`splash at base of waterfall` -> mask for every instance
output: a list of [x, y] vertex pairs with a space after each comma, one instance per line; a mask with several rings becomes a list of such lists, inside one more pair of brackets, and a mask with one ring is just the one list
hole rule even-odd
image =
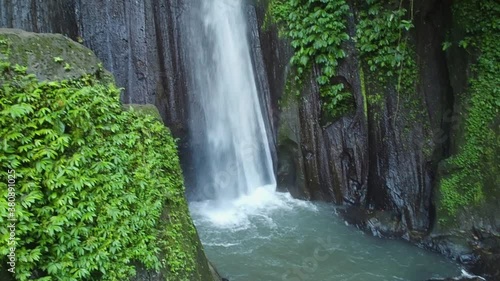
[[231, 281], [293, 281], [302, 280], [369, 281], [420, 281], [435, 278], [460, 275], [460, 267], [442, 256], [421, 249], [403, 241], [376, 238], [365, 234], [353, 226], [347, 226], [345, 222], [334, 215], [335, 209], [331, 204], [307, 202], [294, 199], [287, 194], [270, 192], [263, 188], [230, 204], [225, 209], [216, 204], [212, 206], [210, 202], [190, 202], [190, 209], [207, 256], [217, 267], [220, 273]]
[[190, 207], [191, 213], [199, 220], [205, 223], [209, 223], [218, 228], [244, 229], [250, 227], [252, 218], [258, 217], [267, 220], [271, 220], [270, 214], [275, 211], [281, 211], [290, 210], [295, 207], [308, 208], [315, 209], [315, 206], [308, 202], [292, 198], [290, 194], [275, 192], [275, 185], [265, 185], [257, 188], [247, 195], [242, 196], [234, 200], [221, 202], [216, 200], [208, 200], [197, 202], [191, 202]]

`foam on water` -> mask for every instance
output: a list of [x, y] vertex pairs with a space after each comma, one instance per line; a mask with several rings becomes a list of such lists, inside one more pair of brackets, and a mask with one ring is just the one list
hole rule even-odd
[[[211, 261], [215, 263], [221, 273], [230, 280], [240, 281], [323, 280], [348, 281], [420, 281], [434, 278], [460, 275], [459, 267], [443, 257], [423, 250], [401, 241], [380, 239], [363, 233], [353, 226], [347, 226], [334, 213], [334, 207], [326, 203], [306, 203], [292, 199], [286, 194], [276, 194], [275, 200], [266, 205], [252, 206], [247, 200], [240, 200], [241, 205], [236, 204], [223, 211], [212, 213], [210, 206], [192, 202], [193, 217], [206, 252]], [[226, 221], [226, 217], [227, 213], [232, 214], [232, 219]]]
[[257, 221], [262, 224], [262, 223], [271, 228], [276, 227], [271, 217], [273, 213], [289, 211], [296, 208], [308, 209], [312, 211], [317, 210], [316, 206], [310, 202], [294, 199], [287, 193], [276, 193], [274, 185], [266, 185], [254, 189], [251, 193], [241, 196], [234, 200], [222, 202], [215, 200], [209, 200], [194, 202], [190, 202], [190, 209], [196, 220], [211, 224], [215, 227], [220, 228], [227, 228], [236, 231], [249, 228]]

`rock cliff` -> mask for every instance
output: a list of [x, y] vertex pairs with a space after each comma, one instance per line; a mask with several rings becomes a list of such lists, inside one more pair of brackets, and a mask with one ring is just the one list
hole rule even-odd
[[[44, 81], [43, 87], [33, 82], [29, 85], [31, 92], [24, 93], [25, 97], [21, 105], [25, 106], [31, 102], [35, 103], [30, 107], [33, 115], [22, 121], [8, 119], [11, 117], [16, 118], [19, 114], [3, 115], [2, 120], [4, 124], [8, 123], [19, 128], [26, 127], [29, 120], [37, 124], [31, 124], [28, 131], [32, 132], [37, 127], [39, 133], [33, 133], [32, 140], [25, 143], [37, 143], [41, 146], [51, 147], [55, 142], [47, 143], [47, 138], [39, 137], [41, 131], [54, 132], [50, 129], [44, 128], [46, 126], [53, 127], [56, 121], [66, 131], [62, 133], [67, 139], [66, 143], [68, 147], [71, 138], [72, 147], [60, 149], [51, 156], [37, 162], [41, 157], [32, 157], [36, 150], [32, 148], [18, 149], [17, 143], [13, 144], [16, 149], [3, 148], [1, 156], [4, 168], [11, 164], [17, 172], [19, 178], [19, 186], [23, 181], [25, 186], [33, 186], [29, 188], [30, 194], [19, 194], [20, 205], [24, 206], [23, 210], [16, 213], [20, 221], [17, 225], [19, 229], [16, 235], [23, 241], [17, 244], [19, 262], [26, 262], [22, 265], [18, 265], [16, 270], [17, 278], [26, 278], [30, 277], [39, 278], [52, 274], [59, 276], [68, 276], [74, 273], [67, 269], [79, 263], [90, 264], [84, 260], [93, 254], [91, 249], [98, 249], [94, 247], [86, 248], [86, 254], [72, 259], [72, 265], [65, 265], [66, 271], [62, 267], [57, 270], [48, 269], [56, 263], [51, 256], [55, 252], [48, 249], [65, 248], [69, 256], [74, 256], [73, 246], [68, 246], [63, 239], [57, 236], [60, 232], [71, 236], [69, 230], [65, 232], [60, 226], [66, 227], [70, 225], [71, 230], [77, 228], [86, 230], [85, 234], [72, 234], [72, 240], [78, 241], [77, 245], [81, 243], [92, 244], [94, 237], [87, 237], [86, 234], [100, 232], [104, 236], [109, 235], [109, 231], [118, 231], [110, 221], [104, 223], [96, 223], [93, 219], [87, 220], [81, 218], [80, 208], [88, 203], [89, 197], [75, 197], [67, 204], [63, 203], [57, 206], [64, 205], [64, 210], [51, 206], [55, 198], [61, 198], [69, 194], [51, 193], [52, 199], [48, 199], [48, 190], [54, 190], [54, 185], [59, 185], [55, 190], [63, 189], [62, 185], [53, 183], [50, 172], [55, 162], [64, 163], [63, 168], [73, 165], [66, 161], [74, 155], [78, 155], [82, 158], [91, 159], [92, 156], [87, 155], [82, 151], [87, 151], [89, 147], [105, 147], [110, 145], [110, 138], [102, 137], [97, 145], [91, 142], [92, 136], [99, 133], [93, 132], [86, 132], [87, 140], [77, 133], [80, 128], [76, 124], [76, 128], [69, 128], [84, 119], [96, 127], [106, 127], [102, 123], [98, 123], [107, 118], [102, 118], [95, 112], [108, 112], [109, 108], [104, 108], [109, 105], [102, 100], [89, 100], [80, 97], [84, 95], [97, 96], [98, 85], [108, 85], [114, 83], [112, 75], [103, 68], [102, 64], [92, 51], [60, 34], [41, 34], [26, 32], [21, 30], [0, 28], [0, 61], [2, 62], [1, 93], [4, 104], [9, 106], [20, 101], [11, 97], [20, 94], [16, 90], [24, 85], [31, 79]], [[165, 157], [172, 159], [173, 166], [167, 170], [169, 184], [161, 185], [163, 192], [177, 190], [176, 195], [171, 194], [167, 200], [160, 202], [159, 219], [155, 223], [155, 230], [141, 228], [134, 231], [151, 231], [147, 236], [165, 232], [161, 238], [154, 239], [161, 242], [159, 249], [161, 253], [149, 252], [150, 255], [158, 255], [158, 259], [167, 265], [160, 270], [148, 269], [143, 261], [130, 256], [124, 258], [127, 260], [134, 260], [135, 275], [131, 280], [143, 281], [147, 280], [152, 281], [173, 278], [174, 271], [176, 280], [216, 280], [212, 273], [195, 229], [190, 217], [185, 196], [183, 192], [181, 171], [176, 153], [174, 139], [168, 134], [168, 139], [160, 145], [167, 147], [175, 147]], [[67, 220], [75, 219], [75, 215], [66, 219], [65, 223], [58, 224], [60, 231], [55, 231], [50, 235], [44, 235], [30, 229], [34, 225], [51, 225], [48, 219], [44, 218], [43, 212], [37, 213], [42, 208], [51, 209], [50, 220], [54, 219], [59, 214], [66, 214], [76, 211], [80, 227], [76, 227]], [[77, 106], [83, 109], [90, 117], [86, 118], [77, 114], [78, 118], [72, 117], [73, 115], [65, 111], [61, 114], [62, 110], [57, 111], [58, 107], [54, 101], [55, 94], [51, 90], [61, 87], [58, 91], [63, 97], [57, 101], [60, 106], [67, 104], [66, 110], [70, 113], [73, 108], [69, 96], [63, 95], [75, 92], [81, 85], [92, 85], [96, 87], [93, 92], [87, 88], [85, 92], [78, 92], [80, 99]], [[121, 174], [115, 171], [108, 175], [109, 170], [102, 170], [100, 174], [104, 177], [109, 179], [112, 175], [131, 176], [125, 171], [128, 165], [132, 163], [130, 159], [121, 159]], [[105, 272], [105, 262], [101, 261], [98, 266], [90, 270], [81, 265], [80, 270], [85, 270], [87, 273], [79, 273], [86, 276], [93, 274], [97, 276]], [[5, 76], [10, 70], [18, 74], [26, 72], [23, 79], [16, 76], [18, 83], [14, 85], [7, 85], [13, 81], [6, 80]], [[4, 256], [0, 272], [0, 280], [14, 280], [5, 267], [7, 262]], [[134, 105], [137, 111], [150, 115], [152, 112], [158, 114], [157, 110], [153, 105], [141, 106]], [[82, 167], [82, 169], [91, 170], [90, 166], [85, 166], [89, 163], [84, 160], [85, 164], [80, 163], [73, 167], [80, 177], [85, 177], [84, 172], [80, 171], [76, 167]], [[100, 254], [108, 256], [116, 253], [109, 249], [107, 245], [100, 245]], [[134, 197], [134, 191], [123, 189], [123, 185], [118, 184], [113, 192], [120, 191]], [[92, 179], [93, 184], [86, 183], [85, 191], [79, 190], [83, 193], [88, 192], [96, 182], [102, 184], [96, 178]], [[128, 221], [134, 221], [138, 218], [131, 218], [134, 210], [122, 212]], [[126, 246], [127, 240], [117, 235], [114, 241], [120, 245]], [[36, 110], [46, 103], [50, 104], [44, 110], [52, 114], [44, 116], [41, 110]], [[119, 108], [118, 100], [111, 96], [106, 96], [108, 100], [113, 100], [115, 108]], [[39, 253], [26, 260], [26, 252], [33, 251]], [[93, 216], [98, 216], [101, 220], [104, 215], [94, 208]], [[90, 112], [89, 107], [95, 107], [96, 105], [101, 106], [100, 111]], [[148, 178], [155, 178], [157, 183], [163, 182], [151, 172]], [[25, 202], [26, 197], [33, 196], [37, 190], [39, 193], [33, 197], [29, 203]], [[13, 164], [12, 159], [14, 153], [14, 159], [23, 159], [21, 163]], [[96, 195], [94, 199], [96, 204], [105, 203], [97, 201], [103, 198]], [[130, 229], [125, 227], [121, 232], [128, 236]], [[108, 114], [118, 114], [123, 111], [119, 109]], [[159, 127], [164, 132], [168, 131], [160, 123]], [[163, 168], [160, 177], [167, 177]], [[121, 158], [119, 154], [114, 153], [115, 160]], [[76, 186], [74, 180], [72, 185], [64, 183], [64, 186]], [[133, 208], [130, 202], [122, 205]], [[132, 233], [136, 237], [143, 237], [139, 233]], [[33, 239], [28, 246], [23, 242]], [[4, 133], [8, 130], [8, 126], [2, 133], [2, 139], [4, 139]], [[94, 160], [91, 166], [95, 168], [95, 163], [101, 163]], [[150, 127], [143, 126], [142, 130], [147, 131]], [[7, 193], [6, 183], [2, 189]], [[77, 81], [71, 89], [72, 81]], [[10, 144], [5, 137], [5, 145]], [[153, 161], [154, 157], [150, 157], [147, 161]], [[70, 118], [78, 120], [71, 123]], [[58, 243], [54, 244], [52, 239], [56, 239]], [[6, 171], [0, 176], [5, 177]], [[128, 132], [129, 137], [134, 132]], [[26, 176], [26, 171], [32, 172]], [[2, 244], [3, 249], [8, 245]], [[7, 75], [7, 79], [14, 77]], [[119, 128], [121, 124], [114, 124]], [[38, 170], [38, 165], [43, 166]], [[43, 93], [37, 95], [37, 91]], [[123, 146], [120, 150], [126, 150]], [[104, 186], [98, 186], [104, 190]], [[110, 146], [116, 147], [115, 143]], [[27, 98], [28, 93], [32, 95]], [[43, 120], [40, 116], [47, 118]], [[107, 230], [101, 232], [102, 228]], [[177, 259], [179, 253], [181, 258]], [[42, 165], [51, 166], [48, 168]], [[68, 189], [63, 190], [69, 193]], [[142, 191], [145, 195], [148, 192]], [[36, 113], [32, 111], [34, 107]], [[143, 158], [145, 154], [140, 154]], [[151, 214], [155, 211], [151, 209]], [[170, 234], [175, 233], [175, 237]], [[164, 235], [169, 235], [168, 239]], [[113, 153], [108, 151], [109, 155]], [[37, 168], [34, 169], [35, 163]]]
[[[483, 273], [497, 281], [498, 271], [491, 265], [498, 261], [498, 236], [500, 225], [494, 214], [498, 214], [498, 176], [498, 166], [493, 159], [498, 150], [498, 105], [495, 115], [473, 113], [470, 100], [475, 96], [470, 81], [476, 77], [487, 76], [490, 70], [478, 73], [478, 57], [489, 56], [488, 36], [476, 34], [484, 49], [465, 50], [457, 45], [468, 29], [461, 20], [464, 15], [459, 10], [465, 7], [477, 12], [480, 8], [469, 1], [463, 1], [453, 6], [451, 1], [419, 1], [407, 9], [413, 11], [413, 28], [408, 34], [416, 72], [411, 82], [413, 90], [406, 93], [397, 92], [398, 81], [381, 82], [382, 72], [372, 72], [368, 66], [370, 58], [362, 55], [352, 39], [341, 44], [346, 56], [338, 62], [337, 72], [333, 82], [342, 84], [355, 99], [355, 105], [351, 112], [335, 119], [326, 118], [321, 108], [325, 105], [317, 80], [322, 71], [314, 63], [299, 89], [293, 83], [293, 65], [288, 63], [294, 54], [289, 41], [279, 35], [278, 26], [269, 24], [269, 16], [261, 15], [262, 42], [268, 75], [281, 85], [271, 85], [271, 96], [279, 101], [278, 150], [278, 181], [280, 190], [288, 190], [296, 197], [314, 200], [332, 201], [346, 207], [339, 212], [349, 221], [378, 236], [389, 237], [400, 237], [440, 252], [471, 266], [476, 273]], [[476, 114], [484, 126], [478, 130], [489, 136], [490, 151], [482, 150], [476, 154], [482, 164], [468, 167], [486, 175], [479, 179], [482, 190], [488, 190], [489, 197], [484, 200], [469, 195], [453, 193], [453, 200], [447, 194], [446, 178], [463, 172], [454, 162], [455, 155], [463, 152], [467, 137], [468, 119]], [[350, 6], [345, 27], [350, 38], [356, 38], [362, 20], [360, 15], [365, 7], [358, 1], [345, 1]], [[445, 210], [455, 200], [462, 202], [460, 209], [451, 215]], [[481, 103], [486, 113], [495, 104], [490, 100]], [[490, 88], [479, 95], [494, 96], [498, 99], [498, 93]], [[454, 45], [445, 52], [442, 47], [453, 40]], [[453, 189], [467, 183], [453, 182]], [[497, 37], [494, 27], [486, 31]], [[490, 83], [498, 87], [498, 80], [490, 79]], [[486, 15], [482, 18], [486, 22], [493, 20]], [[462, 164], [470, 159], [462, 159]]]

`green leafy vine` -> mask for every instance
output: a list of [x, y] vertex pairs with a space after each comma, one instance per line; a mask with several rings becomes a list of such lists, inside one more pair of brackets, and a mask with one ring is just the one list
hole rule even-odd
[[[408, 11], [404, 4], [408, 5], [413, 10], [413, 1], [405, 1], [401, 0], [393, 1], [369, 0], [357, 1], [358, 18], [356, 39], [356, 45], [360, 52], [361, 59], [366, 63], [367, 68], [384, 88], [394, 84], [398, 99], [397, 99], [396, 111], [400, 106], [400, 98], [402, 94], [409, 97], [416, 92], [416, 86], [417, 68], [413, 52], [409, 40], [409, 31], [414, 27], [413, 22], [413, 11]], [[397, 114], [397, 110], [394, 117], [396, 121]], [[373, 99], [370, 95], [368, 98]]]
[[346, 18], [350, 8], [344, 0], [337, 1], [315, 0], [272, 0], [269, 5], [268, 13], [272, 19], [280, 28], [280, 33], [285, 37], [290, 39], [294, 52], [291, 63], [295, 68], [294, 80], [300, 90], [306, 76], [315, 65], [321, 70], [315, 81], [320, 85], [320, 91], [323, 102], [323, 110], [335, 117], [341, 116], [353, 109], [353, 98], [351, 93], [346, 91], [342, 83], [335, 83], [331, 80], [336, 76], [338, 61], [347, 55], [342, 48], [342, 43], [350, 39], [346, 29]]
[[469, 54], [478, 54], [476, 62], [470, 69], [472, 74], [465, 97], [460, 102], [465, 105], [463, 142], [459, 148], [458, 153], [446, 160], [445, 165], [450, 173], [440, 180], [440, 211], [449, 217], [455, 216], [460, 209], [473, 207], [487, 199], [498, 200], [499, 193], [497, 189], [500, 184], [498, 177], [498, 157], [500, 142], [498, 135], [498, 116], [500, 105], [500, 79], [498, 75], [500, 68], [498, 63], [500, 59], [500, 48], [498, 44], [500, 40], [500, 25], [498, 18], [500, 11], [500, 5], [497, 1], [487, 0], [483, 1], [462, 0], [454, 2], [453, 13], [457, 30], [462, 28], [464, 35], [456, 42], [445, 42], [447, 49], [453, 45], [460, 48], [466, 48]]

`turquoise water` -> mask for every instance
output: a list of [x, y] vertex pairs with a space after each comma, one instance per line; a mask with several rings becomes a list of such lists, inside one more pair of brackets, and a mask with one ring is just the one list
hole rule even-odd
[[349, 225], [334, 214], [335, 210], [330, 204], [306, 202], [292, 199], [289, 195], [269, 193], [262, 191], [230, 204], [219, 204], [207, 201], [191, 203], [190, 208], [207, 255], [223, 275], [231, 281], [273, 281], [277, 280], [300, 281], [304, 280], [367, 281], [397, 280], [420, 281], [433, 277], [446, 277], [460, 275], [460, 266], [438, 255], [418, 248], [405, 242], [372, 237]]

